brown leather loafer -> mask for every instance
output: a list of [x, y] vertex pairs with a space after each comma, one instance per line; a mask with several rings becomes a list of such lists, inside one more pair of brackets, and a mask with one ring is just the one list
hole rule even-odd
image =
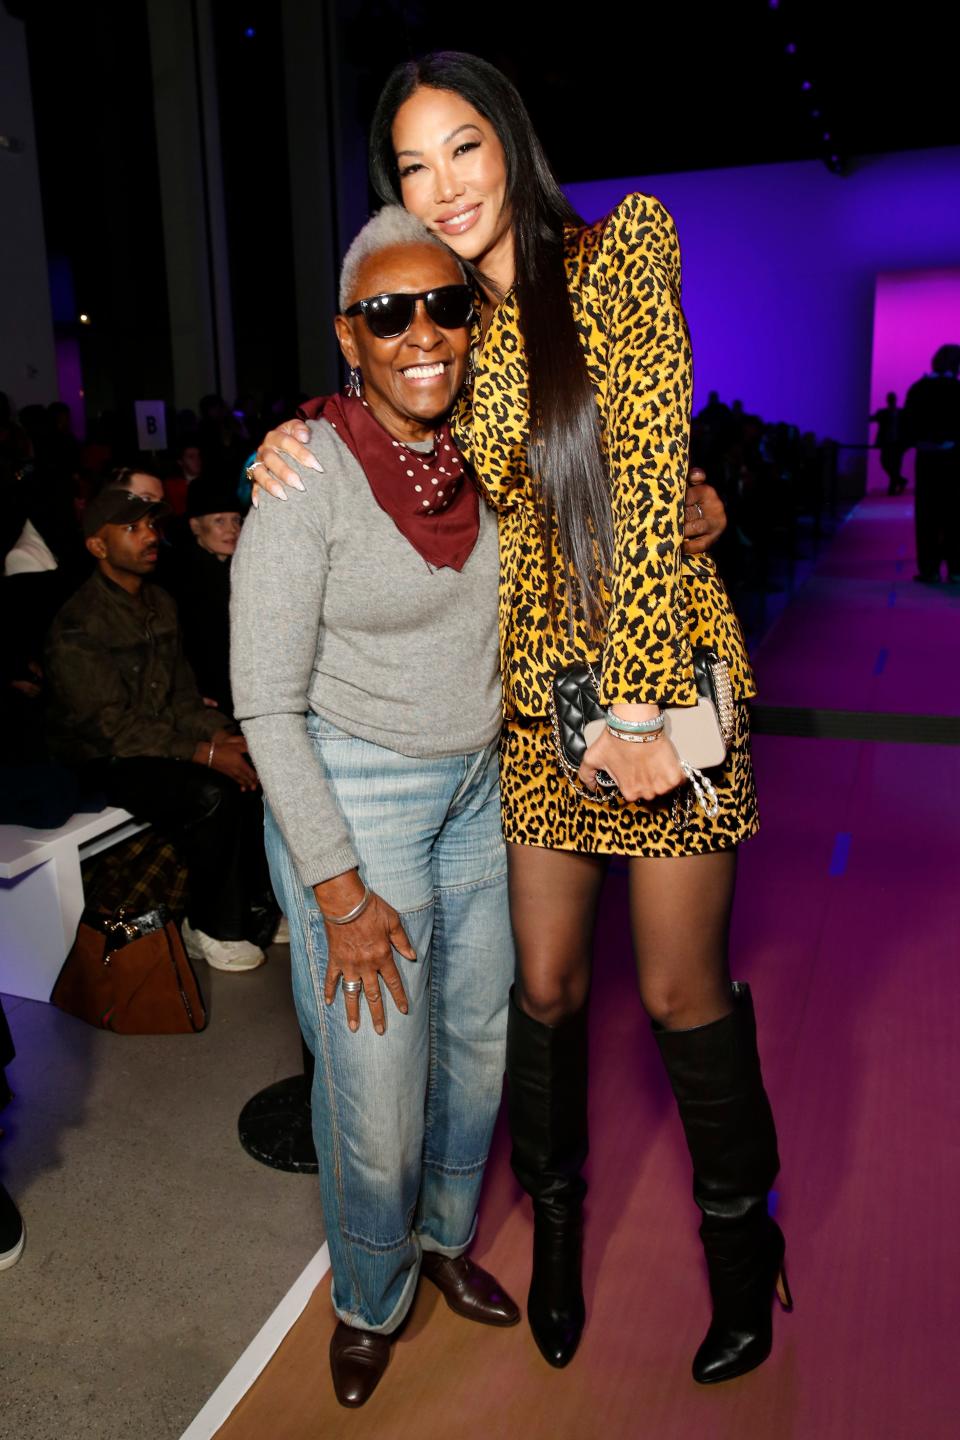
[[341, 1321], [337, 1324], [330, 1341], [330, 1365], [336, 1397], [341, 1405], [353, 1408], [362, 1406], [374, 1391], [388, 1364], [391, 1346], [391, 1336], [350, 1327]]
[[521, 1311], [492, 1275], [463, 1255], [455, 1258], [448, 1257], [436, 1252], [423, 1251], [421, 1273], [439, 1288], [450, 1308], [459, 1315], [481, 1323], [498, 1326], [512, 1326], [519, 1322]]

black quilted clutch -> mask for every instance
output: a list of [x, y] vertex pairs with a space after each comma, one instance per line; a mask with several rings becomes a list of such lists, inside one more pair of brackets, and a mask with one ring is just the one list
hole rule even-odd
[[[551, 719], [555, 744], [561, 765], [568, 777], [585, 798], [596, 798], [582, 788], [578, 773], [588, 746], [583, 732], [587, 724], [595, 720], [606, 721], [606, 710], [600, 705], [598, 681], [589, 662], [578, 662], [557, 671], [554, 676], [551, 693]], [[616, 783], [602, 771], [597, 773], [597, 783], [611, 789]]]

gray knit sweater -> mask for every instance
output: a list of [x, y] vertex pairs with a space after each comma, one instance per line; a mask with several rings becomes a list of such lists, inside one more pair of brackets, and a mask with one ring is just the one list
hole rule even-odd
[[305, 724], [311, 710], [350, 734], [410, 757], [436, 758], [472, 753], [490, 744], [499, 730], [501, 705], [497, 642], [497, 541], [495, 517], [481, 502], [479, 540], [461, 572], [429, 567], [376, 502], [359, 464], [325, 421], [310, 422], [311, 447], [324, 473], [299, 468], [306, 492], [289, 491], [286, 503], [266, 496], [246, 520], [232, 565], [231, 670], [234, 705], [268, 800], [305, 885], [317, 884], [358, 864], [346, 826], [319, 766]]

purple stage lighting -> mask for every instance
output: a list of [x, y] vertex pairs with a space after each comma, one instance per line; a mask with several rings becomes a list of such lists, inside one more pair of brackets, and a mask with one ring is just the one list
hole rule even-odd
[[[840, 146], [829, 145], [820, 160], [685, 173], [642, 175], [565, 186], [576, 209], [591, 220], [612, 210], [627, 192], [638, 190], [658, 196], [677, 221], [683, 260], [684, 305], [693, 340], [695, 379], [694, 411], [701, 408], [714, 387], [729, 401], [735, 396], [767, 418], [784, 419], [849, 445], [866, 440], [876, 274], [955, 267], [960, 250], [960, 209], [954, 201], [960, 185], [960, 146], [859, 159], [849, 172]], [[925, 331], [919, 359], [910, 351], [911, 380], [923, 370], [934, 350]], [[953, 338], [960, 328], [951, 318], [940, 339]], [[906, 351], [903, 326], [892, 344]], [[902, 394], [904, 380], [898, 375], [890, 387]]]

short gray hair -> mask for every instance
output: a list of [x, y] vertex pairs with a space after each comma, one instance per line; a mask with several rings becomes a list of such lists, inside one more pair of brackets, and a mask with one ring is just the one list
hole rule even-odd
[[399, 205], [386, 205], [363, 226], [349, 246], [341, 267], [339, 286], [339, 305], [342, 313], [354, 299], [359, 270], [367, 259], [383, 250], [404, 245], [430, 244], [441, 250], [455, 260], [465, 281], [467, 277], [463, 266], [451, 250], [415, 216]]

